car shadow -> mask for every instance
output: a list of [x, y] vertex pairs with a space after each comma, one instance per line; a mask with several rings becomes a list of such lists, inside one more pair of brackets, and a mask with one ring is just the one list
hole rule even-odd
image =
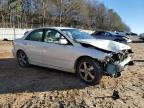
[[88, 85], [83, 82], [74, 74], [69, 73], [52, 69], [45, 68], [36, 66], [32, 66], [27, 68], [20, 68], [17, 62], [14, 58], [6, 58], [4, 59], [0, 59], [0, 94], [13, 93], [32, 92], [41, 92], [57, 90], [62, 90], [77, 89], [81, 89], [87, 87]]

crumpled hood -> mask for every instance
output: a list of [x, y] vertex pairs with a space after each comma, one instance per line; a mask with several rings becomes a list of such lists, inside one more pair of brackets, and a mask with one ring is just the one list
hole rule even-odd
[[117, 42], [109, 40], [97, 39], [77, 39], [76, 41], [80, 43], [83, 43], [91, 45], [100, 49], [101, 49], [113, 52], [119, 52], [123, 50], [131, 49], [131, 47], [127, 45]]

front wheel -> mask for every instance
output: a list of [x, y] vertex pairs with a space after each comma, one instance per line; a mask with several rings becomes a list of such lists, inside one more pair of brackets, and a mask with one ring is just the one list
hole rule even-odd
[[17, 58], [18, 62], [21, 67], [28, 67], [29, 65], [28, 57], [27, 56], [24, 52], [24, 51], [21, 50], [17, 52]]
[[77, 72], [79, 76], [82, 80], [88, 84], [92, 85], [97, 84], [99, 83], [101, 79], [103, 74], [101, 70], [101, 68], [99, 64], [99, 63], [94, 60], [90, 58], [84, 58], [80, 60], [77, 65]]

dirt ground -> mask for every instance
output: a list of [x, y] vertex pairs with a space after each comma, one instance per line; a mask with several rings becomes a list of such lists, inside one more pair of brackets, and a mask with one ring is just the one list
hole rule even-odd
[[[134, 52], [133, 57], [135, 61], [135, 65], [127, 68], [129, 69], [122, 73], [122, 76], [116, 79], [104, 76], [100, 84], [101, 85], [89, 86], [82, 82], [76, 75], [51, 69], [34, 66], [27, 68], [23, 68], [19, 67], [17, 62], [15, 58], [11, 55], [12, 43], [10, 42], [2, 42], [1, 40], [0, 45], [0, 108], [144, 108], [144, 43], [139, 41], [135, 41], [130, 44]], [[117, 89], [119, 90], [120, 99], [116, 100], [112, 100], [111, 96], [113, 92], [113, 86], [118, 83]]]

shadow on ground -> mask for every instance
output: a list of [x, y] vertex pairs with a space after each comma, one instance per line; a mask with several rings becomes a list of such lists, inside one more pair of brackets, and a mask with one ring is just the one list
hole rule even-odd
[[59, 90], [76, 89], [82, 89], [89, 85], [87, 85], [80, 80], [75, 74], [72, 74], [56, 70], [45, 68], [34, 66], [32, 66], [28, 68], [23, 68], [19, 67], [15, 59], [11, 58], [7, 58], [9, 59], [0, 59], [0, 94], [11, 93], [31, 92], [42, 92], [55, 90]]

